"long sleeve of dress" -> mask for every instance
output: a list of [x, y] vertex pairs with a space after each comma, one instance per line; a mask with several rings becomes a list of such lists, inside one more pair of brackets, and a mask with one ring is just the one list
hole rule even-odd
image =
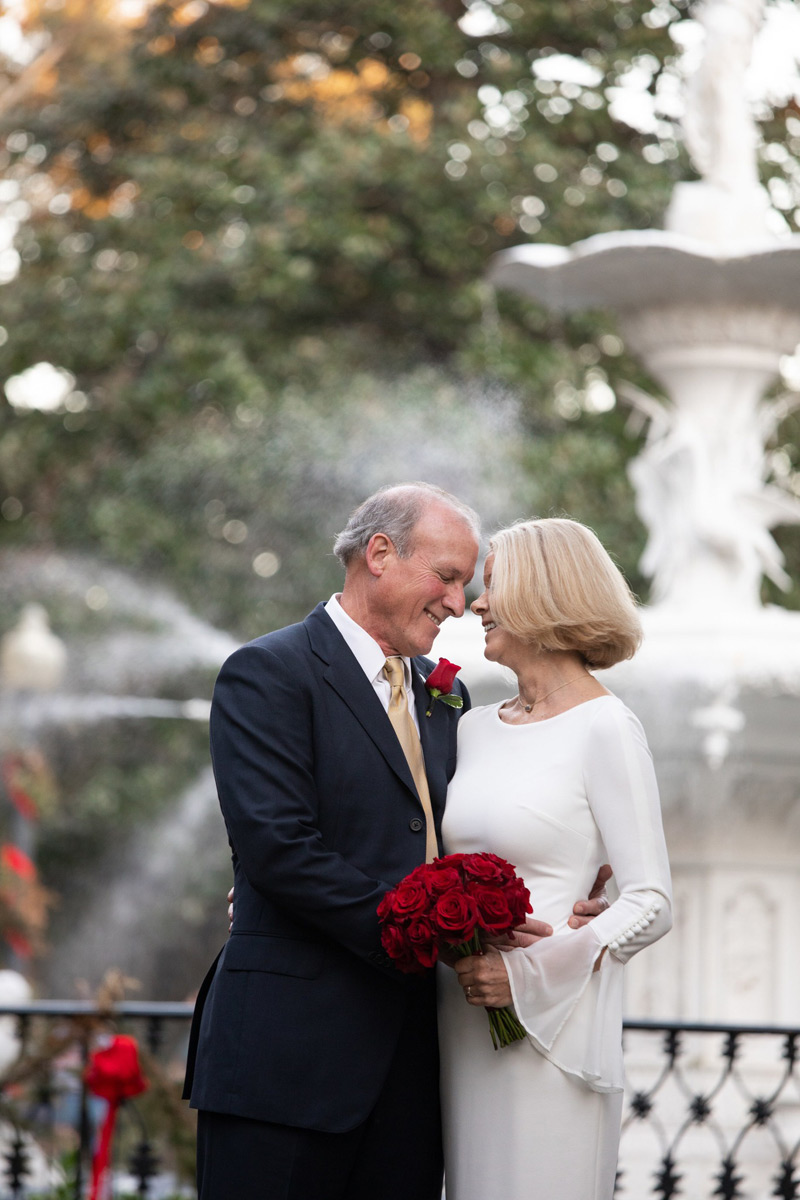
[[[533, 1045], [561, 1068], [582, 1078], [597, 1091], [616, 1091], [622, 1088], [621, 1034], [623, 965], [635, 952], [664, 935], [671, 927], [671, 884], [656, 782], [649, 750], [639, 721], [621, 702], [598, 703], [575, 750], [581, 754], [584, 794], [599, 836], [587, 850], [592, 872], [603, 860], [611, 863], [620, 897], [590, 924], [576, 931], [562, 925], [552, 936], [529, 947], [504, 953], [515, 1009]], [[593, 968], [602, 948], [608, 949], [597, 973]]]

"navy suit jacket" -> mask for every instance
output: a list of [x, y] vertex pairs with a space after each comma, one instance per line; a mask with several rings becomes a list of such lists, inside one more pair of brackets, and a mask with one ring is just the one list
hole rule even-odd
[[[425, 818], [406, 760], [379, 697], [321, 604], [304, 622], [269, 634], [237, 650], [223, 666], [215, 688], [211, 719], [211, 750], [219, 797], [233, 853], [235, 896], [233, 931], [198, 996], [190, 1045], [186, 1087], [193, 1107], [288, 1125], [334, 1132], [352, 1129], [368, 1117], [383, 1084], [407, 1007], [426, 993], [425, 1020], [435, 1021], [433, 979], [400, 975], [382, 950], [376, 909], [384, 893], [425, 858]], [[455, 768], [457, 711], [438, 703], [428, 718], [424, 679], [433, 665], [427, 658], [412, 659], [415, 696], [432, 805], [439, 834], [447, 786]]]

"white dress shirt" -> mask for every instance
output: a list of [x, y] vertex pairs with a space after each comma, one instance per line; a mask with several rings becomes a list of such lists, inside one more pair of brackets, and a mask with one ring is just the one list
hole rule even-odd
[[[334, 623], [376, 692], [384, 709], [387, 713], [391, 696], [391, 687], [383, 672], [387, 656], [376, 641], [346, 613], [339, 602], [340, 594], [334, 594], [325, 605], [325, 611]], [[409, 658], [403, 657], [408, 709], [419, 733], [419, 725], [412, 682], [412, 668]]]

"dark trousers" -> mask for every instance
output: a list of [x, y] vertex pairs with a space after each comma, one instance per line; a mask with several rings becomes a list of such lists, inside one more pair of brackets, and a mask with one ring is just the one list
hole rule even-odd
[[438, 1059], [434, 1026], [429, 1018], [421, 1022], [411, 1008], [381, 1094], [368, 1119], [352, 1131], [333, 1133], [290, 1127], [200, 1110], [198, 1114], [198, 1200], [440, 1200], [442, 1187], [441, 1128], [438, 1095]]

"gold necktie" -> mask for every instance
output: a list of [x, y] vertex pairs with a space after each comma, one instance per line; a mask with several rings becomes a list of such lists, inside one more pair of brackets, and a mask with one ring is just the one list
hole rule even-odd
[[404, 665], [401, 656], [392, 656], [386, 660], [383, 673], [391, 686], [391, 697], [388, 710], [389, 717], [407, 761], [418, 792], [426, 820], [426, 861], [430, 862], [439, 855], [433, 815], [420, 738], [408, 708], [407, 696], [404, 684]]

